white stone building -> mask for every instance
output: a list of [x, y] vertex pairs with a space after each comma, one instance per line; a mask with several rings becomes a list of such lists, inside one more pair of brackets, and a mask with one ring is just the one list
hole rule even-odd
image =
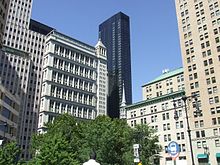
[[[124, 117], [126, 116], [127, 122], [132, 128], [137, 124], [147, 124], [157, 131], [155, 132], [159, 137], [159, 143], [162, 147], [162, 151], [159, 153], [160, 159], [158, 165], [172, 165], [173, 162], [167, 150], [168, 145], [171, 141], [175, 141], [179, 144], [180, 152], [179, 156], [176, 161], [177, 165], [186, 165], [190, 155], [190, 151], [187, 130], [186, 120], [186, 116], [183, 102], [182, 98], [184, 95], [184, 87], [183, 68], [180, 68], [170, 71], [167, 70], [162, 74], [153, 80], [142, 86], [143, 97], [143, 101], [138, 102], [131, 105], [121, 107], [121, 111], [126, 113], [121, 115]], [[175, 111], [178, 116], [178, 120], [174, 119], [174, 115]], [[173, 106], [175, 101], [176, 107]]]
[[100, 40], [95, 47], [93, 47], [55, 31], [53, 31], [47, 35], [46, 42], [46, 48], [44, 53], [43, 74], [43, 78], [41, 98], [41, 104], [40, 108], [38, 129], [40, 133], [44, 132], [44, 124], [51, 121], [59, 114], [67, 113], [81, 119], [94, 119], [98, 115], [106, 115], [107, 81], [107, 64], [106, 49]]

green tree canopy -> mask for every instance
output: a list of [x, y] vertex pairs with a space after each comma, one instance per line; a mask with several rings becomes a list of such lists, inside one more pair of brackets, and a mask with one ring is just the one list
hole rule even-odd
[[20, 152], [19, 148], [15, 142], [10, 142], [12, 143], [7, 143], [2, 146], [0, 146], [0, 165], [13, 165], [17, 163], [18, 157]]
[[132, 128], [127, 124], [125, 120], [117, 119], [112, 119], [106, 116], [98, 116], [95, 120], [83, 121], [77, 121], [71, 116], [65, 114], [57, 118], [54, 122], [47, 125], [47, 133], [34, 136], [32, 145], [35, 152], [36, 153], [34, 158], [29, 164], [61, 165], [63, 164], [78, 165], [88, 160], [90, 151], [93, 150], [97, 153], [97, 161], [102, 165], [130, 165], [133, 161], [133, 144], [137, 143], [141, 145], [141, 157], [143, 164], [148, 165], [150, 161], [152, 156], [160, 151], [160, 147], [158, 144], [158, 137], [155, 135], [153, 130], [147, 125], [138, 125], [134, 128]]
[[78, 132], [76, 123], [73, 117], [68, 115], [62, 115], [55, 120], [54, 123], [50, 123], [46, 126], [48, 127], [47, 133], [43, 134], [35, 135], [33, 138], [33, 148], [35, 153], [35, 157], [33, 159], [29, 164], [40, 165], [44, 164], [45, 165], [67, 165], [65, 164], [72, 165], [78, 165], [79, 163], [77, 160], [77, 153], [78, 147], [77, 149], [78, 135], [77, 137]]

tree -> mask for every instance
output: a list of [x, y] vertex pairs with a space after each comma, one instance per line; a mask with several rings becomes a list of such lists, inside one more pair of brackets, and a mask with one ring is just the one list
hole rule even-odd
[[132, 147], [131, 145], [132, 141], [131, 135], [132, 131], [131, 128], [128, 126], [125, 120], [113, 119], [110, 118], [105, 116], [99, 116], [94, 120], [89, 121], [81, 124], [81, 137], [82, 137], [80, 142], [81, 144], [80, 154], [79, 155], [81, 160], [84, 161], [88, 158], [88, 154], [91, 150], [95, 150], [97, 154], [97, 159], [100, 164], [105, 165], [119, 165], [124, 164], [122, 165], [130, 164], [131, 160], [133, 156], [132, 151], [131, 153]]
[[20, 151], [18, 146], [17, 146], [15, 142], [9, 142], [11, 143], [7, 143], [2, 146], [1, 145], [0, 152], [0, 165], [15, 165], [17, 162]]
[[155, 133], [155, 130], [151, 129], [148, 125], [143, 125], [144, 124], [140, 125], [136, 125], [134, 129], [133, 130], [133, 143], [141, 144], [140, 145], [140, 159], [142, 160], [142, 164], [144, 165], [148, 165], [151, 164], [154, 158], [158, 158], [159, 155], [157, 154], [161, 151], [161, 147], [159, 144], [158, 137]]
[[86, 161], [87, 161], [89, 157], [89, 153], [93, 150], [97, 153], [97, 160], [100, 164], [105, 165], [130, 165], [133, 161], [133, 144], [137, 143], [141, 144], [142, 148], [141, 153], [141, 158], [143, 162], [143, 165], [147, 165], [150, 161], [150, 157], [156, 153], [160, 151], [160, 147], [157, 143], [158, 139], [151, 128], [146, 125], [141, 125], [134, 128], [130, 127], [125, 120], [117, 119], [112, 119], [106, 116], [99, 116], [94, 120], [80, 121], [76, 122], [76, 120], [71, 116], [66, 114], [58, 117], [54, 122], [47, 125], [47, 133], [34, 136], [32, 145], [34, 150], [36, 154], [33, 160], [28, 164], [48, 164], [53, 165], [57, 164], [62, 165], [66, 164], [75, 165], [81, 164]]
[[63, 165], [78, 165], [79, 163], [77, 160], [77, 128], [76, 123], [73, 117], [68, 115], [62, 115], [55, 120], [54, 123], [50, 123], [46, 126], [48, 127], [47, 133], [33, 136], [33, 143], [32, 141], [34, 151], [36, 155], [35, 156], [33, 160], [28, 163], [30, 164], [39, 165], [43, 164], [58, 165], [56, 164]]
[[141, 158], [143, 165], [148, 165], [155, 154], [159, 152], [161, 148], [158, 144], [158, 137], [153, 129], [147, 125], [138, 125], [134, 128], [130, 127], [125, 120], [117, 119], [112, 119], [106, 116], [98, 116], [96, 119], [83, 124], [81, 131], [81, 151], [82, 160], [85, 159], [84, 155], [88, 155], [89, 150], [95, 150], [97, 153], [97, 158], [101, 165], [130, 165], [134, 158], [133, 153], [133, 144], [137, 143], [142, 146], [141, 153]]

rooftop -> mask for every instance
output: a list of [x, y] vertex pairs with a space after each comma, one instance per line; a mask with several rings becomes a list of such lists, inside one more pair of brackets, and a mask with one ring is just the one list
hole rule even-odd
[[157, 97], [156, 97], [142, 101], [135, 103], [131, 105], [129, 105], [125, 107], [127, 111], [128, 110], [131, 110], [136, 108], [141, 107], [148, 105], [150, 105], [161, 102], [167, 100], [168, 100], [179, 97], [183, 96], [185, 93], [186, 92], [182, 90], [180, 91], [179, 91], [171, 93]]
[[181, 66], [180, 68], [170, 71], [168, 71], [159, 76], [153, 80], [149, 82], [148, 83], [143, 85], [142, 87], [144, 87], [151, 84], [161, 81], [168, 78], [172, 77], [176, 75], [182, 74], [183, 73], [183, 69]]

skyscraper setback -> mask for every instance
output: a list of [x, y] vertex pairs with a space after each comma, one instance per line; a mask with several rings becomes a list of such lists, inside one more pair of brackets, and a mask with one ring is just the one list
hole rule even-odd
[[220, 133], [220, 103], [219, 99], [220, 95], [220, 79], [219, 75], [220, 67], [220, 41], [219, 37], [220, 29], [220, 0], [176, 0], [176, 10], [178, 22], [179, 33], [183, 64], [186, 95], [188, 96], [197, 95], [199, 104], [199, 109], [202, 110], [202, 115], [194, 116], [193, 111], [195, 104], [193, 101], [194, 107], [190, 107], [188, 108], [190, 115], [190, 124], [192, 131], [192, 140], [195, 164], [203, 163], [206, 164], [219, 164], [220, 160], [219, 159], [220, 155], [219, 151], [220, 143], [219, 137]]
[[122, 101], [123, 89], [123, 84], [124, 82], [126, 104], [132, 104], [132, 91], [131, 68], [131, 64], [130, 41], [130, 24], [129, 17], [123, 13], [119, 12], [99, 25], [99, 36], [107, 49], [108, 69], [109, 84], [108, 97], [108, 103], [107, 114], [111, 117], [119, 117], [119, 108]]

